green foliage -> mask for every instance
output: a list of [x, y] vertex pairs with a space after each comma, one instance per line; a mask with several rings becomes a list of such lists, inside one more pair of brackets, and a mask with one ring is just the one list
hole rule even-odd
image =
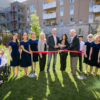
[[[40, 18], [36, 15], [36, 11], [35, 13], [31, 15], [31, 25], [30, 23], [31, 28], [31, 32], [34, 32], [36, 33], [37, 37], [38, 38], [39, 38], [40, 32], [39, 19]], [[29, 38], [31, 38], [31, 33], [29, 34]]]
[[4, 30], [2, 33], [1, 40], [0, 40], [3, 45], [8, 46], [8, 44], [12, 37], [12, 33], [7, 30]]

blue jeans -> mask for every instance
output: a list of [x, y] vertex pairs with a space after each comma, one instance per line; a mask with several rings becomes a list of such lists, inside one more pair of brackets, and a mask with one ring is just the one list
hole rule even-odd
[[47, 67], [47, 71], [49, 71], [49, 69], [51, 61], [52, 56], [53, 54], [53, 70], [55, 71], [56, 60], [57, 54], [58, 53], [49, 53], [48, 56], [48, 60]]

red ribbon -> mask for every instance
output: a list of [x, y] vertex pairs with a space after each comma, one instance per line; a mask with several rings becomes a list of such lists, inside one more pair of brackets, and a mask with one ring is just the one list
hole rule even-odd
[[82, 57], [83, 53], [84, 52], [77, 51], [65, 50], [59, 50], [57, 51], [32, 51], [32, 53], [40, 53], [45, 54], [52, 53], [56, 53], [60, 52], [58, 53], [65, 52], [69, 52], [76, 53], [80, 53]]

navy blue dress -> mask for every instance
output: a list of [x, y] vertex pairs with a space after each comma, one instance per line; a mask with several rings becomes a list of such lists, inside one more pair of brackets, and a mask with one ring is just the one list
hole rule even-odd
[[92, 66], [96, 66], [96, 67], [100, 68], [100, 64], [98, 62], [98, 56], [100, 48], [100, 44], [95, 44], [95, 43], [94, 41], [91, 45], [91, 46], [93, 49], [91, 57], [91, 61], [90, 65]]
[[[38, 51], [38, 39], [34, 40], [30, 39], [29, 41], [31, 50], [34, 51]], [[33, 62], [37, 62], [38, 60], [38, 54], [37, 53], [33, 53]]]
[[[21, 57], [21, 67], [27, 67], [32, 65], [31, 60], [31, 54], [27, 53], [22, 50]], [[28, 52], [29, 50], [29, 42], [28, 41], [26, 42], [22, 41], [21, 40], [20, 45], [25, 47], [23, 48], [26, 49]]]
[[11, 53], [12, 61], [10, 61], [10, 66], [15, 67], [20, 65], [20, 59], [19, 46], [16, 42], [10, 41], [9, 44], [10, 47], [11, 45], [12, 51]]
[[87, 41], [88, 42], [85, 42], [86, 49], [87, 59], [84, 55], [84, 63], [88, 64], [89, 66], [90, 64], [90, 62], [89, 57], [91, 45], [93, 43], [91, 43]]

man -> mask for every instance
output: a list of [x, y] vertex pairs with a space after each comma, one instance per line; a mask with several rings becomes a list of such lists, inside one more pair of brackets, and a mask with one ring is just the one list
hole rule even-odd
[[[77, 36], [79, 37], [79, 50], [80, 52], [84, 52], [84, 47], [83, 36], [81, 35]], [[83, 55], [79, 54], [79, 69], [81, 73], [82, 71], [82, 56]]]
[[[71, 41], [70, 48], [69, 49], [73, 51], [79, 51], [79, 40], [76, 34], [76, 30], [75, 29], [71, 29], [70, 31], [71, 37]], [[70, 53], [70, 57], [71, 67], [71, 72], [74, 77], [76, 74], [76, 70], [78, 57], [79, 54], [77, 53]]]
[[[57, 30], [55, 29], [57, 28], [53, 28], [52, 31], [52, 35], [48, 37], [47, 43], [48, 45], [48, 51], [54, 51], [58, 50], [59, 47], [58, 42], [59, 44], [59, 39], [56, 35]], [[55, 73], [55, 69], [56, 61], [57, 53], [49, 53], [48, 56], [47, 71], [48, 73], [50, 65], [50, 64], [52, 56], [53, 54], [53, 70]]]

